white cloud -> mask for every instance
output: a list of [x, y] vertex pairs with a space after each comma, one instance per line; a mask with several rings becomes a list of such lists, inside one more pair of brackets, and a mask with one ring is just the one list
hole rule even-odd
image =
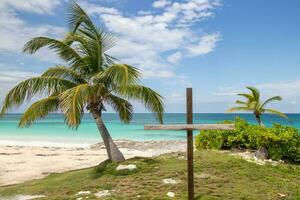
[[140, 15], [149, 15], [153, 13], [150, 11], [146, 11], [140, 10], [140, 12], [139, 10], [137, 14]]
[[[101, 21], [107, 28], [111, 32], [115, 33], [117, 38], [117, 45], [109, 52], [115, 57], [120, 58], [121, 62], [125, 62], [136, 66], [141, 69], [145, 76], [150, 77], [176, 77], [174, 70], [174, 64], [185, 57], [203, 55], [210, 52], [215, 48], [215, 43], [220, 39], [220, 33], [203, 33], [200, 36], [190, 27], [198, 21], [206, 19], [213, 15], [213, 10], [219, 5], [217, 0], [190, 0], [192, 1], [182, 3], [167, 1], [155, 1], [152, 5], [156, 8], [163, 8], [160, 12], [139, 11], [136, 15], [128, 15], [116, 10], [111, 11], [111, 13], [103, 12], [106, 8], [104, 7], [84, 2], [80, 3], [86, 8], [88, 13], [98, 15]], [[177, 52], [176, 54], [170, 55], [171, 52]]]
[[36, 73], [29, 72], [23, 71], [0, 71], [0, 81], [1, 85], [5, 83], [2, 82], [9, 83], [14, 83], [14, 84], [18, 82], [27, 78], [33, 77], [39, 75]]
[[60, 0], [1, 0], [0, 3], [0, 11], [12, 9], [15, 10], [29, 12], [41, 14], [48, 13], [52, 13], [52, 12], [56, 6], [57, 7], [60, 3]]
[[171, 4], [171, 1], [167, 0], [157, 0], [153, 2], [152, 6], [155, 8], [162, 8], [166, 6]]
[[[300, 94], [298, 90], [299, 90], [300, 86], [300, 80], [291, 80], [289, 81], [274, 82], [268, 83], [263, 83], [254, 85], [254, 87], [258, 88], [262, 94], [264, 96], [268, 97], [276, 95], [277, 95], [283, 96], [281, 97], [289, 99], [298, 98], [300, 99]], [[239, 93], [244, 93], [249, 91], [246, 89], [246, 85], [241, 87], [234, 86], [224, 87], [220, 87], [218, 92], [214, 93], [214, 95], [227, 96], [234, 96]]]
[[117, 10], [117, 9], [109, 7], [96, 6], [93, 4], [91, 4], [86, 1], [81, 1], [79, 2], [81, 6], [81, 7], [89, 12], [89, 14], [108, 14], [117, 15], [121, 13]]
[[165, 8], [165, 12], [164, 15], [173, 16], [172, 20], [176, 20], [177, 25], [184, 26], [189, 25], [193, 22], [199, 21], [205, 19], [214, 15], [214, 14], [213, 10], [217, 7], [221, 5], [220, 1], [218, 0], [190, 0], [190, 1], [179, 3], [180, 2], [175, 2]]
[[[18, 10], [32, 12], [41, 14], [44, 13], [48, 14], [52, 12], [55, 7], [59, 4], [59, 1], [40, 1], [36, 0], [22, 1], [7, 1], [5, 0], [0, 2], [0, 52], [21, 53], [22, 48], [25, 43], [32, 38], [36, 36], [42, 36], [46, 35], [52, 37], [59, 37], [65, 32], [65, 28], [60, 27], [56, 26], [52, 26], [47, 24], [31, 25], [18, 16], [17, 12]], [[50, 53], [45, 54], [46, 50], [44, 50], [43, 53], [41, 52], [34, 57], [43, 60], [49, 60], [53, 61], [53, 57]]]
[[1, 12], [0, 15], [0, 27], [1, 25], [0, 34], [0, 50], [10, 51], [15, 52], [21, 52], [21, 50], [24, 44], [30, 39], [35, 36], [45, 35], [56, 36], [61, 34], [64, 32], [64, 28], [54, 26], [46, 25], [41, 25], [31, 26], [24, 21], [17, 17], [15, 14], [6, 12]]
[[170, 56], [167, 57], [167, 61], [171, 63], [176, 64], [182, 57], [182, 53], [180, 52], [175, 52], [175, 53], [170, 55]]
[[296, 99], [294, 98], [300, 99], [300, 95], [299, 91], [300, 85], [300, 80], [289, 80], [291, 81], [287, 81], [268, 83], [258, 84], [257, 87], [263, 91], [269, 96], [280, 95], [284, 98], [291, 99]]
[[216, 45], [216, 44], [221, 38], [221, 37], [220, 33], [216, 33], [212, 34], [209, 34], [201, 37], [198, 43], [199, 44], [191, 44], [191, 45], [187, 47], [188, 53], [189, 51], [189, 56], [197, 56], [207, 54], [211, 52], [215, 49]]

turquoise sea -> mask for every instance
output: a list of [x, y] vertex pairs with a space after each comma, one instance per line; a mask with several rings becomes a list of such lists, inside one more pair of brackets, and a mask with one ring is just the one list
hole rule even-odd
[[[11, 142], [17, 142], [21, 144], [28, 143], [38, 143], [42, 142], [49, 143], [49, 142], [65, 144], [92, 144], [101, 141], [98, 131], [91, 115], [87, 114], [84, 115], [81, 126], [76, 130], [69, 129], [64, 123], [63, 115], [59, 114], [53, 114], [44, 119], [37, 122], [29, 128], [18, 128], [17, 125], [21, 114], [7, 114], [4, 118], [0, 119], [0, 144], [11, 144]], [[156, 123], [154, 116], [150, 113], [140, 113], [134, 114], [133, 121], [129, 124], [124, 124], [120, 122], [118, 115], [106, 113], [103, 116], [105, 122], [111, 134], [114, 139], [145, 140], [181, 140], [185, 138], [185, 131], [147, 131], [143, 130], [143, 124]], [[198, 114], [194, 114], [194, 123], [217, 123], [224, 120], [231, 120], [238, 116], [242, 117], [252, 123], [256, 123], [252, 114], [236, 114], [212, 113], [208, 114], [200, 113]], [[291, 122], [273, 115], [267, 114], [263, 116], [264, 125], [270, 126], [273, 123], [278, 123], [286, 125], [291, 125], [300, 128], [300, 114], [288, 114]], [[186, 119], [185, 114], [179, 113], [168, 113], [164, 115], [164, 123], [185, 123]]]

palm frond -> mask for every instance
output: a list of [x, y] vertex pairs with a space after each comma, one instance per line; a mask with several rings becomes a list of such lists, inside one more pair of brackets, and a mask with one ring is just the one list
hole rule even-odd
[[111, 94], [107, 96], [105, 100], [109, 105], [111, 105], [114, 110], [118, 113], [121, 120], [126, 123], [129, 123], [132, 118], [133, 108], [131, 104], [126, 100], [117, 96]]
[[73, 3], [70, 7], [69, 17], [68, 21], [72, 33], [76, 33], [82, 37], [88, 38], [85, 42], [84, 48], [79, 48], [88, 53], [89, 57], [93, 60], [91, 62], [94, 64], [89, 66], [94, 68], [91, 72], [95, 73], [103, 70], [103, 66], [107, 67], [109, 64], [113, 64], [114, 59], [106, 54], [104, 53], [113, 47], [115, 43], [115, 37], [110, 33], [105, 32], [95, 26], [90, 18], [84, 10], [77, 4]]
[[89, 55], [92, 60], [94, 69], [94, 72], [98, 72], [104, 70], [104, 67], [107, 67], [109, 63], [111, 65], [113, 60], [112, 57], [107, 55], [105, 52], [114, 46], [114, 37], [110, 34], [103, 31], [99, 31], [95, 34], [97, 34], [96, 39], [88, 39], [87, 42], [89, 51], [90, 49], [90, 53]]
[[81, 119], [84, 113], [84, 108], [86, 104], [87, 104], [89, 99], [92, 95], [92, 87], [87, 84], [82, 84], [67, 90], [59, 94], [60, 106], [61, 109], [65, 116], [66, 123], [71, 127], [75, 127], [76, 128], [80, 125]]
[[78, 52], [83, 55], [86, 56], [91, 54], [91, 50], [89, 48], [88, 42], [88, 38], [87, 38], [83, 35], [82, 35], [75, 33], [71, 32], [67, 34], [63, 40], [63, 42], [69, 45], [70, 46], [74, 44], [74, 43], [76, 44], [74, 48]]
[[125, 91], [121, 86], [117, 92], [124, 96], [128, 99], [131, 99], [136, 100], [144, 104], [147, 109], [154, 113], [157, 120], [161, 123], [163, 123], [163, 119], [164, 105], [162, 96], [161, 96], [150, 88], [140, 85], [128, 85]]
[[263, 111], [269, 113], [277, 115], [284, 118], [288, 119], [288, 117], [283, 113], [277, 110], [273, 109], [263, 109]]
[[237, 101], [234, 103], [238, 104], [247, 105], [247, 103], [243, 101], [239, 100], [235, 100]]
[[83, 30], [88, 31], [89, 35], [90, 33], [92, 38], [93, 36], [91, 33], [98, 31], [97, 30], [92, 21], [85, 11], [77, 4], [75, 3], [71, 3], [69, 8], [68, 17], [68, 22], [70, 29], [70, 31], [75, 33], [78, 29], [79, 27], [83, 27]]
[[48, 47], [56, 52], [60, 58], [69, 63], [79, 63], [81, 62], [81, 58], [80, 56], [72, 47], [65, 43], [61, 41], [54, 39], [46, 37], [36, 37], [27, 42], [24, 46], [23, 51], [29, 53], [29, 54], [33, 54], [41, 48], [44, 47]]
[[260, 93], [258, 89], [257, 88], [248, 86], [249, 87], [245, 87], [250, 90], [254, 99], [254, 100], [259, 101], [260, 99]]
[[241, 93], [236, 95], [241, 96], [245, 97], [248, 101], [250, 101], [254, 100], [254, 97], [250, 94]]
[[94, 71], [93, 68], [94, 68], [93, 61], [90, 57], [91, 56], [86, 56], [82, 58], [82, 63], [75, 63], [71, 65], [70, 66], [71, 69], [79, 73], [85, 77], [87, 77], [87, 78], [94, 74], [93, 71]]
[[24, 101], [25, 99], [30, 100], [34, 95], [39, 94], [51, 94], [59, 92], [61, 92], [72, 87], [76, 86], [76, 84], [68, 80], [63, 79], [54, 77], [34, 77], [21, 82], [11, 90], [10, 91], [6, 96], [4, 100], [3, 106], [1, 111], [0, 116], [2, 116], [10, 109], [14, 107], [20, 106]]
[[77, 72], [73, 70], [72, 69], [61, 65], [62, 66], [57, 66], [50, 68], [45, 72], [42, 75], [42, 77], [46, 76], [47, 77], [55, 77], [65, 79], [67, 79], [73, 82], [80, 83], [86, 83], [86, 82], [83, 76]]
[[251, 110], [247, 107], [243, 107], [241, 106], [239, 107], [233, 107], [227, 110], [227, 112], [243, 111], [247, 111]]
[[280, 101], [283, 99], [279, 96], [274, 96], [270, 98], [265, 101], [261, 106], [261, 108], [264, 108], [265, 106], [273, 101]]
[[50, 96], [50, 97], [42, 99], [32, 104], [25, 112], [22, 116], [19, 122], [19, 127], [22, 127], [29, 126], [36, 121], [44, 117], [50, 113], [58, 110], [59, 102], [58, 96]]
[[102, 51], [105, 52], [111, 49], [111, 48], [115, 46], [116, 41], [114, 35], [111, 33], [106, 32], [102, 31], [100, 31], [100, 40]]
[[115, 65], [115, 64], [118, 60], [118, 59], [105, 53], [104, 53], [103, 57], [104, 61], [103, 59], [103, 64], [105, 67], [105, 68], [109, 67], [113, 65]]
[[254, 110], [259, 110], [260, 108], [260, 102], [258, 102], [254, 100], [252, 102], [251, 100], [248, 104], [248, 107]]
[[116, 64], [106, 69], [102, 72], [99, 73], [93, 77], [93, 81], [96, 83], [102, 83], [109, 84], [111, 83], [115, 85], [120, 88], [127, 89], [125, 88], [129, 85], [136, 84], [138, 81], [141, 74], [140, 73], [137, 69], [131, 66], [124, 64]]

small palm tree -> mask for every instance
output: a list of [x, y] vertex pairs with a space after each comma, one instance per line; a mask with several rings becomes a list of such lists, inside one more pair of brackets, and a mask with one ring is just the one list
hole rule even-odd
[[281, 112], [274, 109], [266, 108], [265, 108], [267, 104], [271, 103], [273, 101], [280, 101], [283, 99], [279, 96], [274, 96], [268, 99], [262, 103], [260, 98], [260, 94], [259, 90], [253, 87], [245, 87], [251, 91], [251, 93], [249, 94], [238, 94], [238, 95], [246, 98], [246, 101], [237, 100], [236, 103], [240, 105], [229, 109], [228, 112], [241, 111], [252, 111], [259, 125], [263, 126], [262, 120], [261, 119], [261, 115], [264, 113], [268, 113], [275, 114], [282, 117], [287, 118], [288, 118], [285, 114]]
[[25, 112], [21, 118], [19, 124], [20, 127], [29, 126], [37, 120], [44, 117], [50, 113], [61, 110], [64, 115], [66, 124], [72, 128], [77, 128], [80, 124], [85, 110], [92, 114], [101, 135], [107, 151], [108, 157], [111, 161], [118, 162], [125, 160], [123, 155], [113, 141], [104, 123], [101, 115], [105, 108], [106, 104], [110, 105], [119, 115], [120, 119], [125, 123], [129, 123], [132, 117], [133, 109], [132, 104], [127, 100], [136, 100], [144, 104], [148, 109], [154, 113], [158, 121], [162, 123], [162, 116], [164, 108], [161, 96], [151, 89], [140, 84], [139, 81], [141, 75], [137, 69], [131, 66], [124, 64], [116, 64], [116, 59], [110, 56], [106, 52], [114, 45], [114, 39], [111, 34], [106, 33], [94, 25], [90, 18], [80, 6], [74, 3], [70, 7], [70, 11], [68, 15], [68, 22], [70, 26], [70, 31], [62, 41], [46, 37], [38, 37], [34, 38], [24, 45], [24, 52], [32, 54], [44, 47], [48, 47], [54, 51], [63, 60], [65, 65], [61, 65], [50, 68], [38, 77], [30, 78], [20, 83], [11, 90], [5, 98], [1, 112], [2, 117], [9, 109], [19, 106], [26, 100], [30, 100], [33, 96], [42, 95], [47, 97], [32, 104]]

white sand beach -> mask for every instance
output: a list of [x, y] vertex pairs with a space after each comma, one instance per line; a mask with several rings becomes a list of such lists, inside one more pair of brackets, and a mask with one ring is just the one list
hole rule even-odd
[[[32, 146], [18, 145], [0, 145], [0, 158], [1, 162], [0, 169], [0, 186], [15, 184], [34, 179], [42, 178], [52, 173], [57, 173], [72, 170], [94, 166], [107, 159], [106, 151], [103, 144], [99, 143], [88, 147], [62, 147], [41, 145], [41, 146], [36, 145]], [[170, 152], [181, 152], [186, 150], [186, 143], [183, 141], [145, 141], [141, 142], [133, 141], [126, 141], [115, 141], [127, 159], [137, 156], [149, 157]]]

